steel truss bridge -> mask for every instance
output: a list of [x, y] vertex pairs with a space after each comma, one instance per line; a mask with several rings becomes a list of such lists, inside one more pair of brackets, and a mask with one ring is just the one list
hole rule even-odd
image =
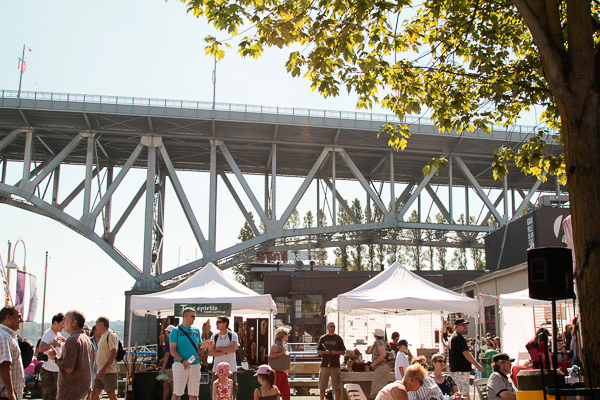
[[[536, 193], [559, 193], [558, 185], [553, 179], [546, 182], [522, 174], [514, 167], [503, 181], [493, 180], [491, 165], [493, 150], [504, 144], [517, 147], [534, 131], [532, 127], [515, 126], [510, 129], [494, 129], [490, 134], [441, 132], [426, 118], [407, 119], [413, 133], [406, 150], [397, 152], [388, 147], [387, 138], [376, 136], [383, 123], [400, 121], [391, 115], [199, 102], [87, 95], [28, 92], [3, 91], [0, 100], [0, 155], [2, 162], [0, 201], [55, 219], [95, 243], [136, 280], [135, 289], [156, 289], [182, 279], [210, 261], [225, 269], [255, 257], [257, 250], [307, 249], [359, 244], [483, 247], [476, 237], [491, 230], [488, 222], [492, 216], [501, 226], [520, 215]], [[169, 179], [203, 257], [185, 265], [163, 272], [164, 220], [165, 183]], [[223, 181], [254, 233], [254, 238], [224, 249], [215, 247], [217, 227], [217, 183], [219, 178]], [[141, 266], [134, 265], [115, 245], [117, 234], [139, 201], [144, 201], [143, 262]], [[317, 199], [314, 216], [327, 197], [328, 226], [286, 230], [286, 222], [313, 181], [317, 181]], [[203, 231], [178, 175], [182, 171], [209, 173], [208, 231]], [[114, 219], [111, 213], [113, 195], [131, 168], [146, 169], [146, 179], [121, 215]], [[358, 183], [375, 211], [361, 222], [335, 187], [340, 180], [352, 180]], [[389, 234], [402, 229], [420, 229], [432, 231], [455, 231], [459, 241], [437, 240], [435, 235], [417, 244]], [[278, 177], [302, 177], [302, 183], [285, 209], [276, 209]], [[61, 165], [79, 165], [85, 168], [85, 179], [69, 193], [59, 192]], [[444, 223], [427, 223], [420, 213], [418, 221], [408, 221], [412, 209], [420, 212], [421, 197], [427, 197], [445, 217]], [[423, 169], [431, 157], [449, 157], [449, 167], [433, 175], [423, 176]], [[6, 182], [8, 161], [22, 163], [22, 174], [16, 182]], [[251, 174], [265, 176], [264, 194], [255, 193], [246, 179]], [[475, 223], [469, 223], [473, 197], [486, 208]], [[464, 223], [456, 223], [456, 190], [464, 190], [460, 206], [466, 216]], [[336, 223], [338, 206], [346, 211], [353, 223], [341, 226]], [[83, 199], [83, 209], [66, 209], [76, 198]], [[230, 177], [237, 179], [242, 193], [231, 184]], [[258, 216], [262, 229], [251, 219], [250, 212]], [[106, 177], [102, 182], [94, 183], [101, 173]], [[447, 195], [438, 197], [440, 187]]]

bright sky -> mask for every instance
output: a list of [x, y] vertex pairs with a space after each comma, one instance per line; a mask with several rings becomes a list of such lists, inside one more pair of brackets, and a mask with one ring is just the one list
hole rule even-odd
[[[204, 37], [209, 34], [225, 40], [226, 35], [214, 32], [204, 21], [186, 13], [185, 5], [179, 1], [147, 0], [109, 0], [98, 2], [75, 0], [21, 0], [0, 2], [0, 38], [0, 89], [17, 90], [19, 82], [18, 60], [26, 43], [27, 70], [23, 76], [22, 91], [34, 91], [109, 95], [212, 101], [213, 89], [211, 78], [214, 60], [204, 55]], [[5, 205], [0, 205], [0, 256], [7, 263], [7, 241], [25, 240], [27, 248], [27, 271], [37, 275], [41, 301], [43, 286], [43, 272], [45, 252], [50, 252], [46, 307], [46, 322], [57, 312], [77, 308], [85, 312], [88, 321], [104, 314], [113, 320], [124, 318], [124, 292], [132, 287], [134, 280], [93, 243], [58, 223], [46, 218]], [[284, 69], [288, 51], [270, 50], [260, 59], [243, 59], [236, 54], [234, 39], [231, 49], [217, 67], [216, 102], [350, 111], [355, 109], [356, 97], [344, 95], [333, 99], [325, 99], [310, 90], [310, 82], [303, 78], [292, 78]], [[195, 244], [183, 234], [165, 244], [166, 270], [182, 265], [195, 259]], [[219, 208], [222, 218], [230, 218], [229, 229], [218, 232], [218, 247], [227, 247], [236, 243], [236, 237], [243, 223], [241, 212], [226, 216], [230, 202]], [[124, 228], [116, 245], [128, 250], [127, 256], [141, 267], [141, 234]], [[280, 214], [294, 192], [282, 190], [278, 180], [278, 209]], [[144, 171], [132, 171], [127, 187], [135, 191], [144, 178]], [[61, 172], [61, 178], [80, 182], [81, 170], [66, 168], [67, 172]], [[249, 178], [259, 195], [263, 178]], [[23, 265], [23, 250], [19, 244], [15, 260], [19, 265]], [[340, 191], [353, 199], [352, 188], [343, 183]], [[20, 165], [12, 164], [8, 176], [18, 176]], [[178, 223], [168, 228], [172, 231], [190, 229]], [[143, 210], [138, 208], [131, 219], [141, 219]], [[208, 230], [202, 215], [198, 215], [204, 232]], [[182, 173], [181, 180], [199, 179]], [[122, 211], [127, 205], [123, 202], [113, 206]], [[287, 184], [297, 187], [299, 181], [290, 180]], [[303, 202], [299, 207], [301, 216], [305, 213]], [[41, 306], [35, 319], [41, 322]], [[219, 186], [219, 194], [226, 188]]]
[[[109, 0], [101, 2], [24, 0], [1, 2], [0, 89], [17, 90], [19, 82], [18, 60], [26, 43], [27, 70], [23, 76], [22, 91], [33, 91], [94, 94], [212, 101], [213, 87], [211, 78], [214, 60], [204, 54], [204, 37], [211, 33], [224, 40], [226, 35], [216, 32], [207, 26], [206, 22], [186, 13], [185, 5], [178, 1]], [[89, 320], [105, 313], [110, 319], [124, 319], [124, 292], [132, 287], [134, 280], [93, 243], [55, 221], [5, 205], [0, 205], [0, 256], [7, 263], [7, 241], [25, 240], [27, 250], [27, 270], [37, 275], [41, 301], [45, 252], [50, 254], [46, 306], [46, 321], [57, 312], [79, 307]], [[293, 78], [284, 70], [287, 52], [274, 49], [258, 60], [240, 58], [233, 47], [217, 67], [216, 102], [341, 110], [355, 110], [355, 99], [345, 95], [334, 99], [325, 99], [310, 90], [310, 82], [303, 78]], [[171, 261], [165, 269], [175, 268], [179, 257], [182, 265], [195, 259], [196, 250], [193, 242], [186, 240], [176, 244], [172, 239], [166, 257]], [[218, 238], [223, 246], [234, 245], [243, 221], [236, 213], [229, 232], [220, 232]], [[140, 267], [142, 253], [135, 247], [128, 255]], [[19, 243], [15, 260], [19, 266], [23, 264], [22, 247]], [[128, 235], [121, 233], [120, 238], [139, 242], [141, 235]], [[9, 176], [19, 174], [20, 165], [10, 165]], [[140, 171], [133, 171], [134, 181], [144, 179]], [[131, 218], [142, 218], [141, 209], [137, 211]], [[41, 306], [36, 319], [41, 322]], [[77, 172], [72, 172], [74, 180], [79, 178]], [[282, 205], [286, 196], [282, 192]], [[261, 184], [262, 178], [253, 183]]]

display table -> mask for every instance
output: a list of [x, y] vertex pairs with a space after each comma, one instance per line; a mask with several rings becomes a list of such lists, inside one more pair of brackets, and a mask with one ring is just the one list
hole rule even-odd
[[527, 368], [529, 367], [515, 365], [515, 366], [512, 367], [511, 378], [516, 388], [518, 389], [517, 376], [518, 373], [522, 370], [534, 369], [532, 368]]
[[[371, 388], [371, 384], [373, 380], [374, 373], [372, 370], [367, 372], [341, 372], [341, 381], [342, 389], [341, 387], [342, 400], [349, 400], [343, 388], [344, 384], [351, 383], [355, 383], [360, 385], [364, 393], [367, 398], [373, 398], [370, 396]], [[388, 379], [388, 383], [395, 381], [395, 377], [394, 372], [390, 372]]]
[[[245, 371], [237, 371], [237, 381], [238, 385], [237, 400], [254, 400], [254, 390], [260, 386], [256, 377], [254, 376], [257, 371], [251, 370]], [[206, 375], [205, 379], [201, 380], [199, 394], [199, 398], [205, 400], [210, 400], [212, 396], [211, 390], [212, 386], [212, 373], [202, 372], [202, 375]], [[185, 393], [181, 398], [181, 400], [189, 400], [186, 387]], [[157, 397], [156, 400], [162, 399], [162, 381], [160, 384], [161, 390], [158, 392], [160, 397]], [[134, 394], [134, 399], [142, 399], [146, 400], [149, 397], [136, 397]], [[155, 372], [154, 378], [158, 375]]]

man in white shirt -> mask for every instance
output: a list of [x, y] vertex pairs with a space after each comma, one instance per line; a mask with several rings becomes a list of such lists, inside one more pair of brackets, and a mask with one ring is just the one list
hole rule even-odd
[[97, 374], [93, 382], [92, 399], [98, 400], [103, 389], [107, 394], [110, 400], [117, 400], [116, 393], [118, 382], [118, 364], [116, 360], [119, 342], [118, 338], [115, 332], [109, 329], [109, 321], [107, 317], [99, 317], [96, 322], [96, 332], [100, 334], [101, 338], [98, 342], [98, 349], [96, 355], [96, 363], [98, 370]]
[[[52, 317], [52, 325], [43, 335], [38, 349], [38, 353], [46, 353], [52, 346], [56, 350], [57, 356], [61, 357], [62, 346], [65, 340], [65, 337], [61, 335], [62, 327], [64, 316], [61, 312]], [[43, 364], [41, 373], [42, 389], [42, 396], [43, 400], [55, 400], [57, 394], [59, 369], [54, 360], [48, 359]]]
[[236, 400], [237, 390], [237, 375], [236, 354], [238, 339], [238, 335], [234, 332], [228, 329], [229, 325], [229, 319], [225, 315], [217, 318], [216, 324], [219, 331], [212, 337], [213, 343], [209, 348], [208, 354], [214, 357], [213, 364], [213, 383], [218, 377], [216, 374], [218, 363], [225, 362], [229, 363], [231, 372], [233, 373], [230, 377], [233, 381], [233, 399]]
[[408, 349], [408, 342], [405, 338], [398, 341], [398, 348], [399, 350], [396, 356], [394, 371], [396, 380], [402, 380], [403, 378], [404, 372], [409, 365], [408, 359], [405, 353]]

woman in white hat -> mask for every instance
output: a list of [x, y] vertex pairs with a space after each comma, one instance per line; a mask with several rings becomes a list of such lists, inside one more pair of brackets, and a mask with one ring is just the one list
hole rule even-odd
[[386, 348], [390, 346], [385, 340], [385, 334], [383, 329], [376, 328], [374, 332], [375, 340], [372, 346], [369, 346], [366, 350], [366, 354], [372, 354], [372, 360], [371, 367], [374, 371], [373, 380], [371, 386], [371, 395], [376, 395], [387, 383], [387, 379], [392, 368], [389, 362], [385, 360], [386, 352]]

